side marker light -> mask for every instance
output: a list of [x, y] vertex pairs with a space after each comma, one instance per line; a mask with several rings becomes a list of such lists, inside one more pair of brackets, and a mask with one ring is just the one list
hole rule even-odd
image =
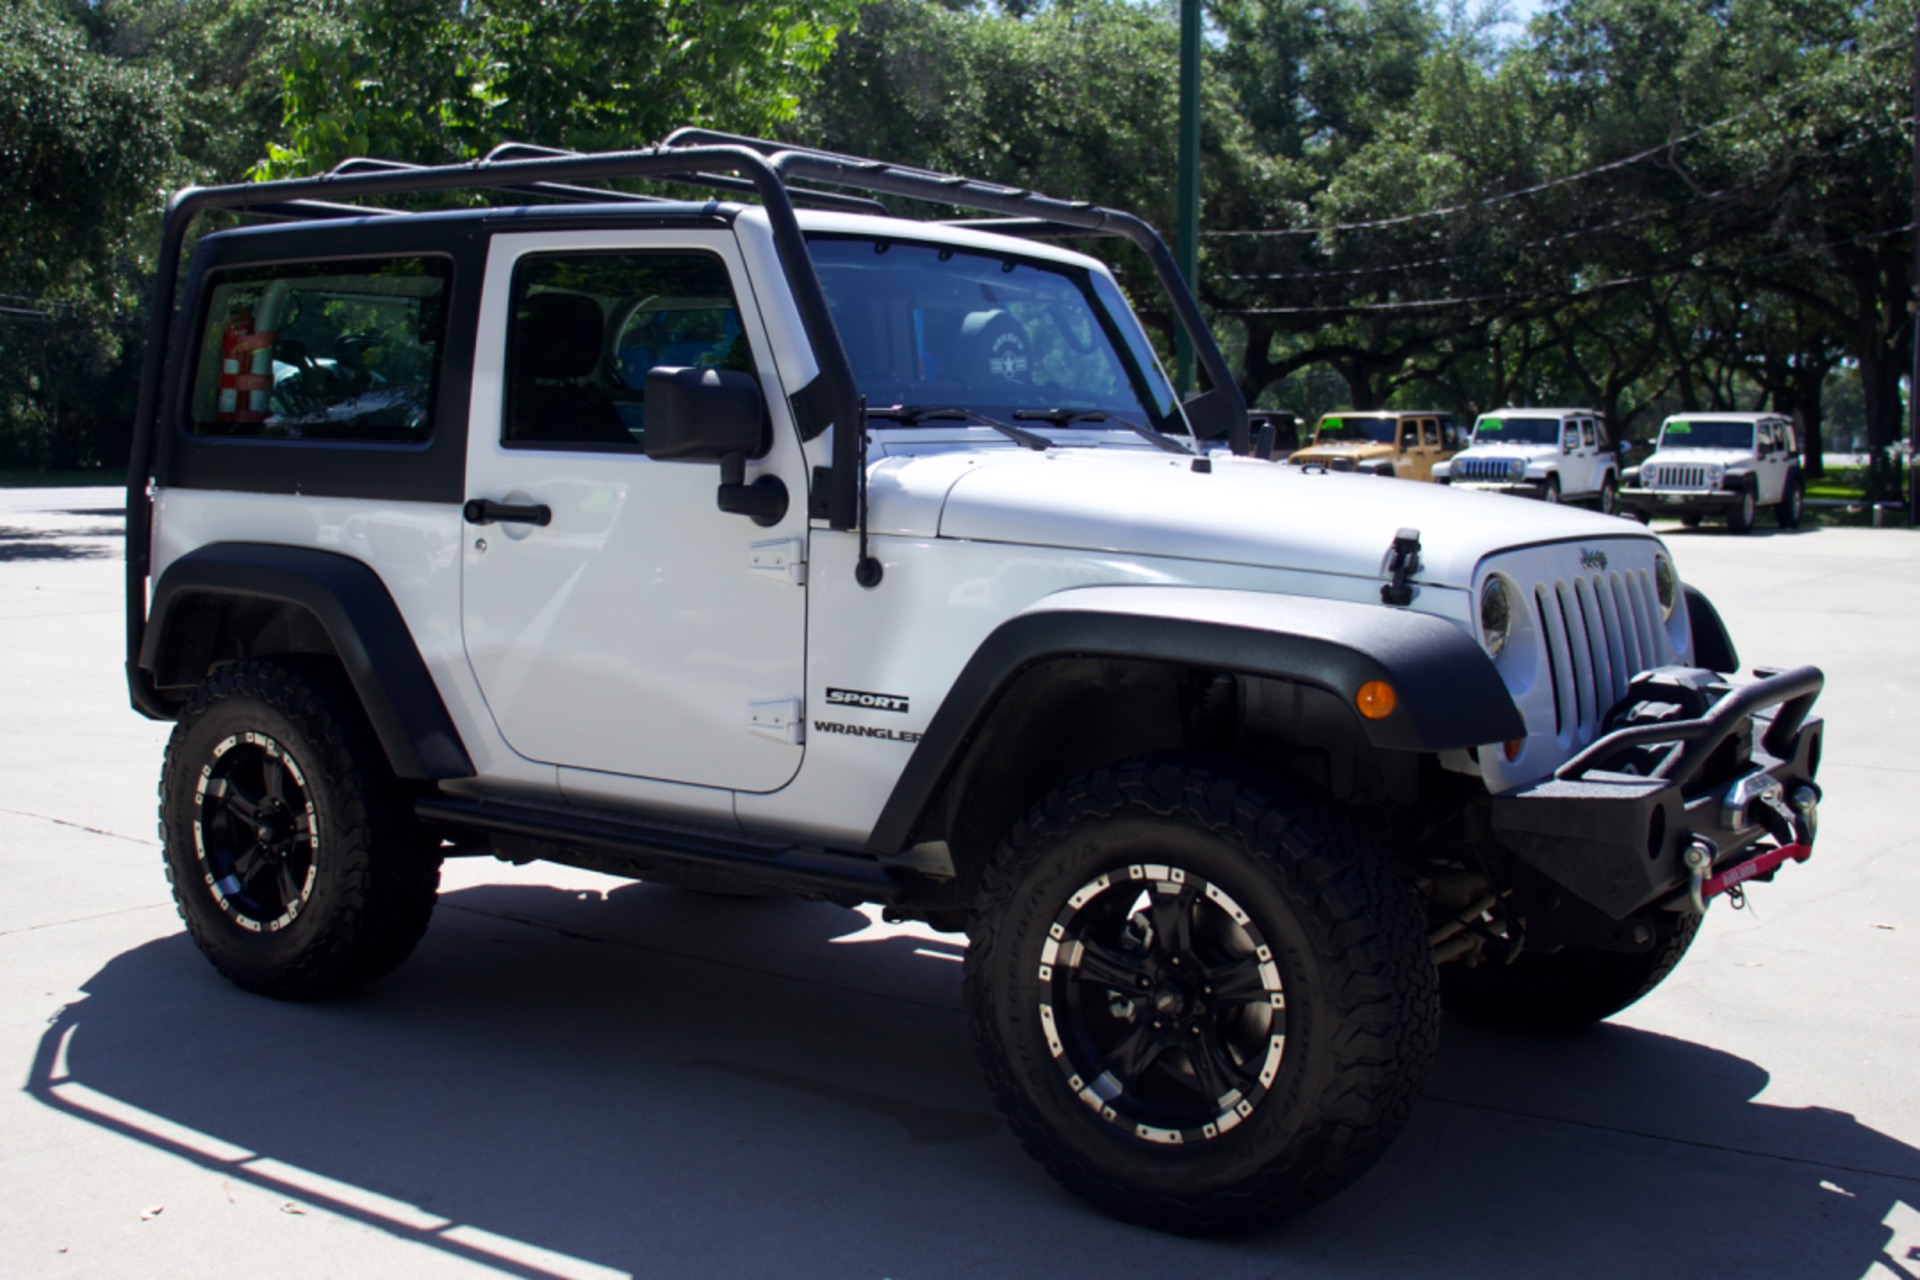
[[1366, 682], [1358, 689], [1355, 699], [1357, 708], [1363, 717], [1370, 720], [1382, 720], [1392, 714], [1397, 705], [1397, 695], [1391, 685], [1383, 681], [1376, 680]]

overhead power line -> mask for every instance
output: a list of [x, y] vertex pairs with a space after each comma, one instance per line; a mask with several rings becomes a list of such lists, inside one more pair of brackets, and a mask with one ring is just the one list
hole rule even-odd
[[1325, 306], [1233, 308], [1217, 311], [1218, 315], [1351, 315], [1431, 310], [1498, 302], [1525, 301], [1543, 298], [1574, 300], [1632, 284], [1647, 283], [1689, 275], [1724, 274], [1733, 270], [1805, 256], [1851, 245], [1862, 245], [1914, 231], [1919, 224], [1911, 222], [1894, 228], [1726, 263], [1679, 266], [1653, 272], [1616, 278], [1571, 290], [1520, 290], [1482, 295]]
[[[1634, 154], [1536, 184], [1435, 209], [1356, 222], [1293, 228], [1239, 229], [1202, 231], [1203, 237], [1231, 237], [1268, 238], [1314, 236], [1338, 232], [1379, 229], [1433, 218], [1451, 216], [1537, 194], [1635, 165], [1696, 139], [1728, 127], [1764, 109], [1784, 101], [1812, 87], [1839, 68], [1831, 68], [1825, 73], [1790, 86], [1731, 115]], [[1856, 62], [1910, 43], [1906, 35], [1854, 53], [1849, 61]]]

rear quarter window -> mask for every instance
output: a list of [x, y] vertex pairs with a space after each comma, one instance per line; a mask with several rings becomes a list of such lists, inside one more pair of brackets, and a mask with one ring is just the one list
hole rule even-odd
[[236, 268], [218, 273], [210, 280], [186, 427], [190, 435], [315, 442], [424, 443], [433, 436], [452, 263], [448, 259], [425, 256]]

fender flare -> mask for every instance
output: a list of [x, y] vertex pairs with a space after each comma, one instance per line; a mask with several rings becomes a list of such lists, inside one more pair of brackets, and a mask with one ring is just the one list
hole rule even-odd
[[1717, 673], [1726, 674], [1737, 671], [1740, 665], [1736, 647], [1717, 610], [1700, 590], [1690, 584], [1683, 584], [1682, 590], [1686, 603], [1695, 663]]
[[156, 584], [137, 662], [145, 675], [161, 670], [175, 615], [188, 603], [208, 597], [235, 597], [284, 602], [306, 611], [319, 623], [344, 667], [397, 776], [435, 780], [474, 776], [473, 765], [403, 618], [379, 575], [362, 561], [337, 553], [282, 545], [232, 542], [206, 545], [172, 562]]
[[867, 842], [870, 852], [895, 852], [906, 847], [912, 832], [1018, 676], [1039, 664], [1062, 658], [1103, 657], [1144, 659], [1296, 681], [1329, 690], [1351, 707], [1359, 686], [1375, 679], [1389, 682], [1399, 697], [1394, 711], [1380, 721], [1355, 718], [1376, 748], [1421, 752], [1478, 746], [1524, 735], [1524, 721], [1487, 653], [1461, 627], [1436, 616], [1376, 605], [1209, 588], [1143, 586], [1074, 588], [1040, 600], [989, 633], [951, 686], [902, 772]]

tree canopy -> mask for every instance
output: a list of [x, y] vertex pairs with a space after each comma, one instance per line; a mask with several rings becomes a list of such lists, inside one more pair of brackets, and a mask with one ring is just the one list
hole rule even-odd
[[[1770, 406], [1799, 414], [1816, 439], [1837, 390], [1880, 445], [1901, 429], [1901, 376], [1911, 363], [1911, 0], [1554, 0], [1523, 30], [1464, 0], [1206, 0], [1201, 296], [1249, 398], [1298, 411], [1427, 400], [1467, 412], [1509, 403], [1589, 402], [1640, 436], [1672, 409]], [[1131, 209], [1169, 230], [1174, 220], [1176, 0], [573, 0], [6, 0], [0, 11], [0, 169], [23, 194], [0, 217], [8, 248], [2, 291], [37, 319], [0, 321], [0, 455], [30, 417], [46, 439], [47, 382], [55, 365], [123, 366], [137, 321], [155, 210], [171, 184], [317, 172], [355, 153], [427, 162], [476, 156], [506, 138], [577, 148], [642, 146], [682, 123], [706, 124], [980, 176]], [[1167, 323], [1140, 263], [1119, 255], [1122, 277], [1163, 335]], [[50, 341], [85, 330], [84, 361]]]

